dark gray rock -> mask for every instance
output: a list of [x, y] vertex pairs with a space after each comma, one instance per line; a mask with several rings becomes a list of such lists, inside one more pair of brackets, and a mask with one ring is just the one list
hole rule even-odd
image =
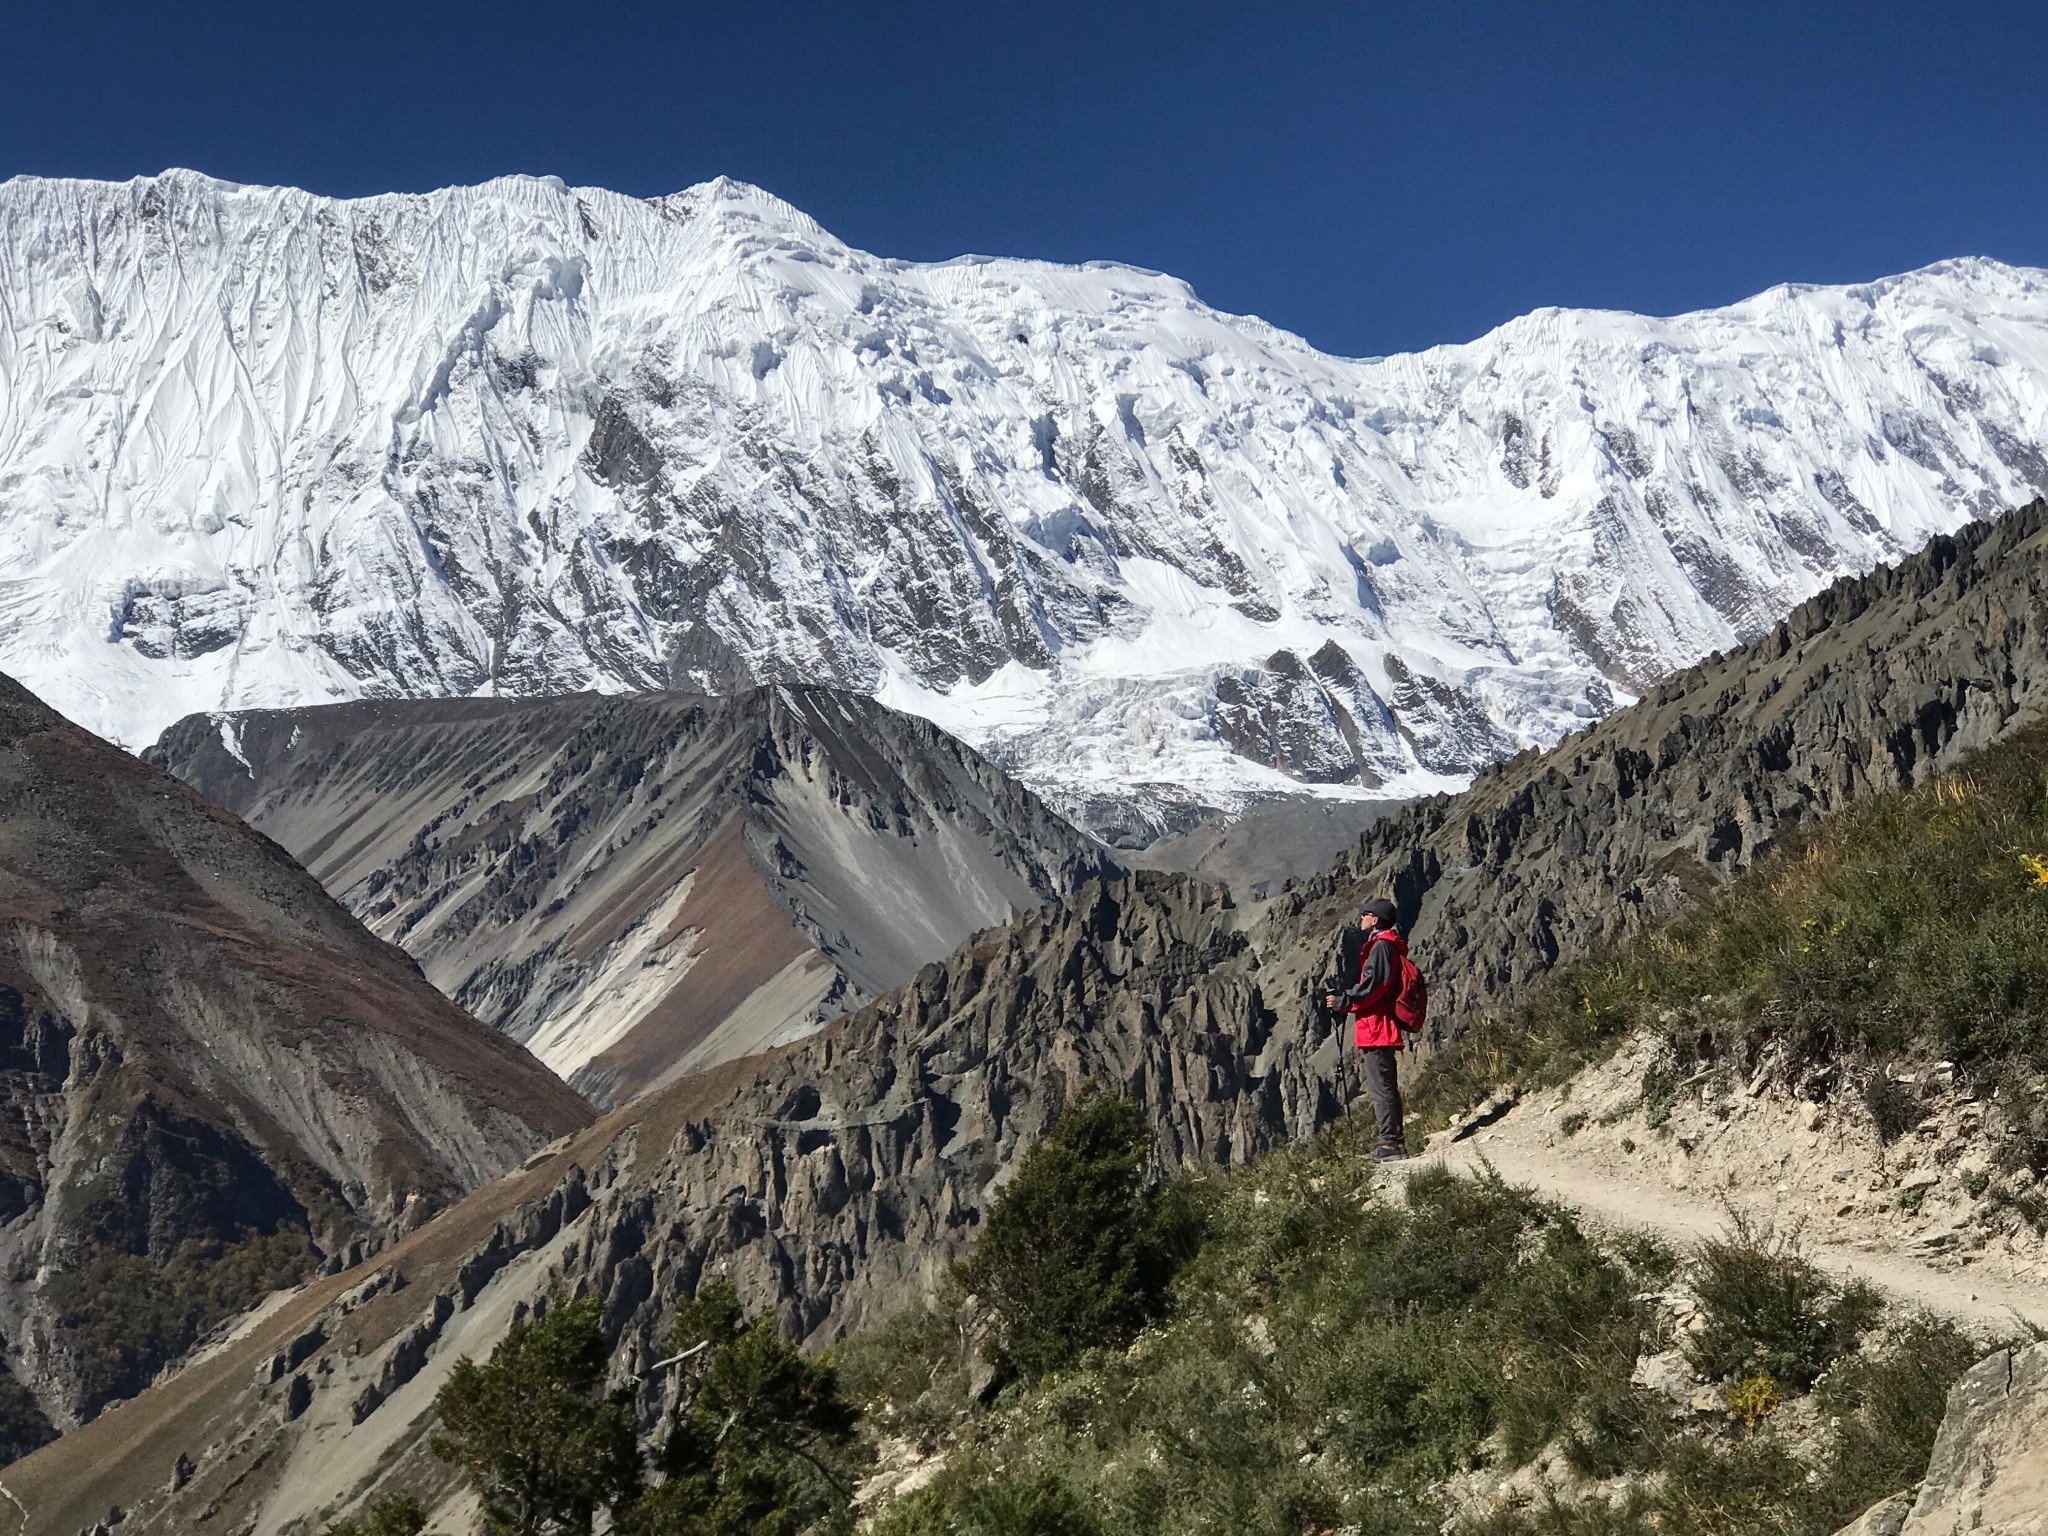
[[281, 843], [376, 932], [408, 948], [433, 982], [464, 1007], [522, 1041], [606, 1108], [677, 1075], [796, 1036], [898, 984], [977, 930], [1070, 894], [1110, 867], [1106, 852], [987, 760], [930, 724], [857, 695], [780, 685], [719, 698], [697, 694], [367, 703], [193, 718], [174, 726], [148, 755]]

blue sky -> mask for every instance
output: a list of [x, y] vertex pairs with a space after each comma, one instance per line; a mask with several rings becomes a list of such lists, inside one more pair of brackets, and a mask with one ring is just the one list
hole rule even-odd
[[650, 195], [724, 173], [767, 185], [852, 243], [889, 255], [933, 259], [966, 252], [1130, 261], [1187, 277], [1210, 303], [1262, 315], [1333, 351], [1367, 355], [1463, 339], [1546, 303], [1672, 312], [1730, 301], [1781, 280], [1852, 282], [1964, 253], [2048, 265], [2048, 142], [2039, 90], [2048, 55], [2048, 5], [1555, 4], [1059, 3], [610, 5], [605, 3], [104, 5], [81, 0], [0, 10], [9, 61], [0, 98], [0, 172], [123, 178], [181, 164], [239, 181], [290, 183], [337, 195], [420, 189], [523, 170]]

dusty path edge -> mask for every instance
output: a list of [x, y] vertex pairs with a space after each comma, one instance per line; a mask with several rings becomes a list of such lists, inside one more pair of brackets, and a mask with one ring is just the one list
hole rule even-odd
[[[1684, 1247], [1727, 1233], [1736, 1214], [1750, 1207], [1733, 1199], [1714, 1204], [1669, 1187], [1624, 1180], [1556, 1158], [1540, 1149], [1519, 1145], [1492, 1149], [1480, 1138], [1452, 1142], [1447, 1133], [1436, 1136], [1423, 1154], [1388, 1167], [1390, 1179], [1400, 1182], [1422, 1168], [1443, 1167], [1466, 1173], [1495, 1172], [1508, 1183], [1563, 1202], [1596, 1226], [1652, 1231]], [[1802, 1236], [1799, 1247], [1806, 1257], [1832, 1276], [1865, 1280], [1897, 1301], [1971, 1325], [1998, 1337], [2048, 1326], [2048, 1286], [2028, 1286], [1958, 1268], [1937, 1268], [1901, 1253], [1871, 1251]]]

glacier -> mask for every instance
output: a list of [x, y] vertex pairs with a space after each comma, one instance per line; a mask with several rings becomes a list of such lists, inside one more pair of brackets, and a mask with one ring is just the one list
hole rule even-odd
[[92, 731], [137, 749], [184, 714], [355, 699], [817, 683], [869, 694], [958, 733], [1082, 824], [1128, 845], [1280, 793], [1388, 799], [1455, 787], [1491, 760], [1560, 739], [1681, 665], [1755, 636], [1813, 591], [2048, 489], [2048, 273], [1971, 258], [1853, 287], [1780, 286], [1735, 306], [1669, 318], [1549, 308], [1468, 343], [1386, 358], [1340, 359], [1258, 319], [1214, 311], [1176, 278], [1131, 267], [969, 257], [920, 265], [855, 251], [767, 191], [726, 179], [646, 200], [540, 177], [345, 201], [175, 171], [118, 184], [20, 177], [0, 185], [0, 667]]

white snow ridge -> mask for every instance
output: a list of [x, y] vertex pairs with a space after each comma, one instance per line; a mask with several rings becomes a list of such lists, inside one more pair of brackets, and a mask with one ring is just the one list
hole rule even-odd
[[347, 203], [174, 172], [121, 185], [21, 179], [0, 186], [0, 667], [94, 730], [135, 747], [186, 712], [355, 698], [814, 681], [872, 694], [952, 728], [1095, 829], [1139, 840], [1201, 808], [1288, 790], [1382, 797], [1450, 786], [1506, 751], [1552, 741], [1675, 666], [1753, 635], [1816, 588], [2048, 486], [2048, 293], [2043, 273], [1970, 259], [1855, 288], [1781, 287], [1732, 308], [1669, 319], [1547, 309], [1466, 345], [1371, 361], [1333, 358], [1258, 320], [1211, 311], [1180, 281], [1135, 269], [970, 258], [918, 266], [853, 251], [768, 193], [723, 179], [651, 202], [535, 178]]

